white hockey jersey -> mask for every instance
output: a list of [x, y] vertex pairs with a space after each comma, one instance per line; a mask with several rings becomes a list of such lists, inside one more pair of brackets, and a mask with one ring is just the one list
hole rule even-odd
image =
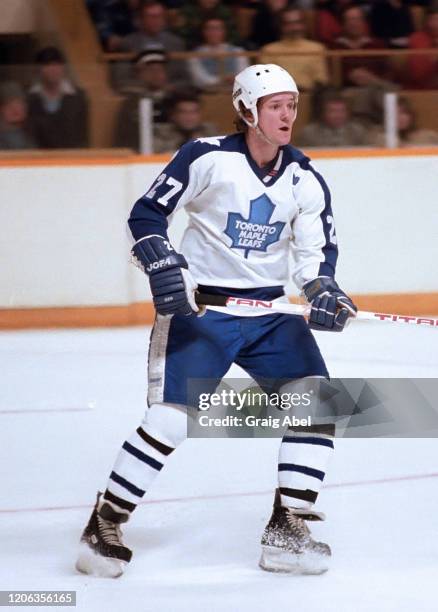
[[[190, 271], [199, 285], [211, 287], [249, 289], [283, 287], [292, 277], [299, 290], [305, 282], [320, 276], [334, 276], [337, 257], [337, 245], [329, 191], [322, 177], [316, 172], [302, 152], [289, 145], [280, 148], [276, 157], [267, 167], [259, 168], [250, 155], [244, 135], [237, 133], [229, 136], [204, 138], [185, 144], [176, 154], [148, 191], [134, 206], [128, 224], [135, 242], [153, 233], [167, 237], [167, 226], [172, 214], [184, 205], [189, 216], [189, 224], [185, 232], [180, 250], [188, 262]], [[295, 264], [293, 270], [289, 270], [291, 250]], [[268, 290], [265, 298], [274, 299]], [[263, 297], [259, 290], [257, 297]]]

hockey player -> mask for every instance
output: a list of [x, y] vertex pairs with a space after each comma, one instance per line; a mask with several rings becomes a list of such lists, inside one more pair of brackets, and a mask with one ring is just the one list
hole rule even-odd
[[[225, 137], [199, 139], [183, 145], [144, 196], [135, 203], [128, 224], [133, 237], [132, 257], [148, 276], [157, 314], [150, 341], [148, 372], [148, 408], [143, 422], [122, 446], [103, 495], [98, 493], [97, 502], [83, 535], [77, 570], [90, 574], [118, 577], [133, 554], [122, 540], [120, 525], [127, 521], [169, 456], [187, 435], [188, 379], [207, 379], [213, 390], [233, 362], [238, 364], [262, 386], [267, 379], [295, 380], [310, 376], [329, 377], [326, 367], [310, 328], [341, 332], [349, 316], [354, 316], [357, 308], [334, 280], [337, 250], [329, 188], [304, 154], [289, 145], [298, 102], [298, 90], [292, 77], [278, 65], [251, 65], [236, 76], [232, 98], [241, 131]], [[334, 425], [288, 429], [279, 449], [278, 483], [272, 516], [263, 534], [260, 566], [267, 570], [318, 574], [326, 570], [331, 553], [328, 544], [314, 541], [306, 522], [324, 519], [322, 514], [313, 510], [333, 447]], [[248, 315], [246, 311], [230, 314], [220, 308], [209, 308], [202, 317], [193, 295], [196, 289], [205, 293], [285, 301], [284, 288], [290, 277], [289, 256], [291, 248], [295, 262], [292, 277], [311, 305], [309, 324], [302, 317], [279, 314]], [[179, 252], [174, 250], [166, 233], [171, 214], [184, 205], [190, 218]]]

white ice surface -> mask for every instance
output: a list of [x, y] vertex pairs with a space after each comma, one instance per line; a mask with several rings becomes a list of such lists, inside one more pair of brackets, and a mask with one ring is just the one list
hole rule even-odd
[[[167, 465], [125, 529], [125, 540], [134, 550], [134, 558], [123, 577], [114, 581], [80, 576], [74, 569], [78, 538], [89, 515], [96, 490], [103, 487], [121, 443], [141, 421], [144, 411], [146, 354], [148, 331], [145, 327], [124, 329], [15, 332], [0, 333], [0, 461], [2, 478], [0, 488], [0, 589], [76, 590], [78, 611], [249, 611], [343, 611], [427, 612], [437, 609], [438, 545], [438, 447], [436, 439], [338, 440], [335, 456], [317, 507], [326, 513], [327, 521], [312, 528], [315, 534], [331, 544], [334, 555], [331, 571], [320, 577], [297, 577], [264, 573], [258, 568], [259, 538], [270, 513], [275, 480], [278, 440], [188, 440], [170, 458]], [[318, 334], [318, 339], [332, 375], [350, 377], [438, 377], [438, 330], [377, 324], [363, 326], [356, 324], [342, 334]]]

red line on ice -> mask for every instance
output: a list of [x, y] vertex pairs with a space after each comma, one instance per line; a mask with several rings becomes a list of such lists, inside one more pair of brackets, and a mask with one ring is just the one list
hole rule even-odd
[[[189, 502], [240, 497], [247, 497], [265, 495], [272, 495], [272, 490], [268, 491], [263, 491], [227, 493], [212, 495], [205, 495], [147, 500], [140, 502], [140, 505]], [[426, 474], [408, 475], [361, 481], [356, 481], [336, 483], [326, 485], [323, 489], [330, 489], [357, 486], [363, 486], [425, 479], [438, 477], [438, 472]], [[0, 509], [0, 513], [40, 512], [74, 510], [85, 509], [93, 506], [90, 504], [82, 504], [80, 505], [46, 507], [26, 508]]]
[[60, 413], [75, 412], [90, 411], [93, 409], [86, 407], [81, 408], [59, 408], [37, 409], [18, 409], [4, 410], [0, 410], [0, 415], [9, 414], [27, 414], [31, 413], [35, 414], [42, 413]]

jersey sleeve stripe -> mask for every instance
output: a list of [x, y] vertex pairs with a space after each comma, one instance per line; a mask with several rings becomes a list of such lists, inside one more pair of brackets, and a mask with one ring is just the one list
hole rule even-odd
[[331, 196], [330, 191], [326, 183], [320, 174], [308, 163], [307, 168], [313, 174], [320, 185], [324, 195], [325, 206], [320, 215], [325, 239], [325, 244], [322, 248], [322, 252], [324, 256], [324, 261], [322, 261], [319, 267], [318, 276], [325, 276], [334, 277], [338, 255], [338, 250], [337, 245], [330, 240], [330, 232], [331, 228], [327, 218], [329, 217], [333, 218], [333, 215], [331, 205]]

